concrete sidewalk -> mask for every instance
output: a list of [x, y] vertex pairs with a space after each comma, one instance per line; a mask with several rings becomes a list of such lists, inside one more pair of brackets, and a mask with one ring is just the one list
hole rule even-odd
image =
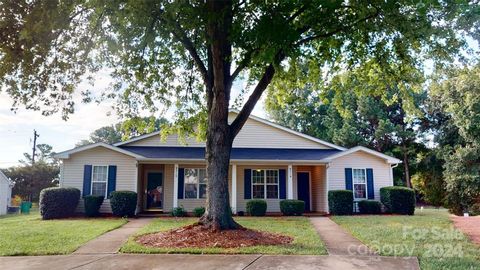
[[75, 251], [72, 255], [87, 254], [113, 254], [117, 253], [123, 244], [130, 236], [149, 223], [154, 219], [152, 218], [139, 218], [137, 219], [130, 219], [128, 223], [127, 223], [121, 227], [106, 233], [88, 242]]
[[330, 256], [331, 255], [359, 255], [363, 256], [378, 255], [373, 251], [371, 250], [365, 245], [357, 239], [347, 232], [337, 224], [327, 217], [311, 217], [310, 220], [320, 237], [323, 241]]
[[48, 256], [8, 257], [0, 257], [0, 269], [18, 270], [29, 269], [47, 270], [72, 269], [113, 269], [117, 270], [128, 269], [244, 269], [255, 270], [278, 269], [298, 269], [304, 270], [317, 269], [321, 270], [325, 269], [360, 270], [369, 269], [373, 270], [394, 269], [404, 269], [413, 270], [420, 269], [416, 257], [402, 257], [358, 256], [280, 256], [258, 255], [180, 255], [160, 254], [156, 255], [136, 254], [100, 254], [98, 255], [82, 255]]

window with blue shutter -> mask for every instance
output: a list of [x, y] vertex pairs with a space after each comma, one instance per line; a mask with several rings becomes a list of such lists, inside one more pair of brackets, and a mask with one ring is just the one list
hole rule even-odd
[[91, 189], [91, 185], [92, 169], [92, 165], [84, 165], [83, 185], [83, 191], [82, 196], [84, 197], [90, 195]]
[[345, 189], [348, 190], [352, 190], [353, 192], [352, 172], [352, 168], [345, 168]]
[[251, 169], [245, 169], [244, 172], [244, 199], [251, 199]]
[[184, 197], [184, 176], [185, 178], [184, 168], [179, 168], [178, 171], [178, 191], [177, 198], [179, 199], [183, 199]]
[[280, 195], [280, 199], [286, 199], [286, 170], [284, 169], [280, 169], [279, 172], [279, 185]]
[[113, 165], [109, 165], [108, 168], [108, 182], [107, 197], [110, 197], [111, 192], [115, 191], [116, 189], [116, 182], [117, 166]]
[[367, 187], [367, 191], [368, 199], [374, 199], [374, 184], [373, 169], [369, 168], [366, 169]]

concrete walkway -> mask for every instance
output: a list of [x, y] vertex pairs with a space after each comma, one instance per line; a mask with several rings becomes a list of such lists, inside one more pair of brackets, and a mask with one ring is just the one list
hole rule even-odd
[[117, 253], [126, 240], [133, 234], [153, 220], [153, 218], [139, 218], [137, 219], [132, 219], [127, 223], [121, 227], [106, 233], [88, 242], [75, 251], [72, 255], [84, 254], [82, 255], [91, 254], [113, 254]]
[[317, 269], [321, 270], [325, 269], [360, 270], [369, 269], [373, 270], [398, 269], [414, 270], [419, 269], [417, 258], [411, 257], [398, 258], [392, 257], [368, 256], [278, 256], [256, 255], [180, 255], [160, 254], [156, 255], [138, 254], [101, 254], [97, 255], [82, 255], [48, 256], [8, 257], [0, 257], [0, 269], [16, 270], [31, 269], [45, 270], [76, 269], [113, 269], [117, 270], [128, 269], [224, 269], [242, 269], [255, 270], [278, 269], [298, 269], [304, 270]]
[[330, 219], [331, 218], [325, 217], [313, 217], [309, 219], [313, 225], [323, 241], [330, 256], [331, 255], [358, 255], [367, 256], [376, 255], [374, 251], [371, 250], [365, 245]]

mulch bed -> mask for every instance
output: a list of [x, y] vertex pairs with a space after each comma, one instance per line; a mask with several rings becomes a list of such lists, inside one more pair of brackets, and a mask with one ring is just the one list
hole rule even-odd
[[469, 236], [469, 237], [472, 241], [473, 242], [480, 245], [480, 216], [473, 216], [469, 217], [457, 216], [452, 215], [451, 218], [454, 223], [454, 226], [458, 229], [464, 233]]
[[198, 225], [190, 225], [164, 232], [142, 235], [136, 239], [137, 242], [146, 246], [161, 248], [208, 248], [212, 247], [227, 248], [233, 248], [254, 246], [261, 245], [285, 245], [289, 244], [293, 241], [292, 237], [271, 233], [258, 231], [244, 228], [233, 230], [225, 230], [216, 232], [204, 228]]

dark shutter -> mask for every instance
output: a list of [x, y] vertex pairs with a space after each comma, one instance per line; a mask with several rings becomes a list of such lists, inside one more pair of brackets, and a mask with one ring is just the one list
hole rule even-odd
[[367, 187], [368, 199], [374, 199], [374, 184], [373, 173], [373, 169], [369, 168], [367, 168], [366, 171], [367, 183]]
[[82, 196], [84, 197], [90, 195], [91, 189], [91, 185], [92, 169], [92, 165], [84, 165], [83, 185], [83, 192]]
[[177, 195], [178, 199], [183, 199], [184, 191], [184, 168], [179, 168], [178, 171], [178, 193]]
[[352, 174], [352, 168], [345, 168], [345, 189], [347, 190], [351, 190], [353, 191]]
[[251, 169], [245, 169], [244, 172], [244, 199], [251, 199]]
[[286, 199], [286, 170], [284, 169], [280, 169], [279, 172], [279, 188], [280, 192], [279, 197], [281, 199]]
[[115, 191], [116, 189], [116, 180], [117, 166], [113, 165], [109, 165], [108, 168], [108, 182], [107, 197], [110, 197], [111, 192]]

